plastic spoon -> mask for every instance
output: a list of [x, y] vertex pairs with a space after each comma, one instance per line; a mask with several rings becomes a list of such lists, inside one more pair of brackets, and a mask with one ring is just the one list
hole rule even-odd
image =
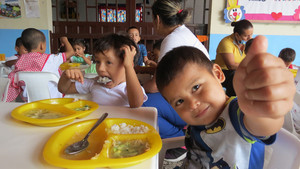
[[89, 144], [88, 139], [88, 138], [90, 135], [101, 123], [108, 115], [108, 113], [104, 113], [94, 125], [87, 134], [81, 141], [74, 143], [66, 148], [65, 151], [66, 154], [76, 154], [82, 151], [87, 148]]

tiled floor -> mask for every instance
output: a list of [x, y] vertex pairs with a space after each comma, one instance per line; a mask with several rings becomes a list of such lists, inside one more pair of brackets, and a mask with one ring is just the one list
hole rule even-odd
[[176, 162], [172, 162], [164, 161], [163, 164], [163, 168], [161, 169], [172, 169], [176, 167], [177, 166], [181, 167], [180, 166], [182, 165], [183, 161], [183, 160]]

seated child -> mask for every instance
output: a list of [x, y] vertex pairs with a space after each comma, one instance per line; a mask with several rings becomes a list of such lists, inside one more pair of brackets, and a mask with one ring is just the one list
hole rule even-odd
[[87, 48], [87, 46], [84, 40], [82, 39], [76, 39], [73, 43], [72, 45], [75, 52], [75, 56], [72, 56], [70, 59], [71, 62], [74, 63], [79, 63], [91, 65], [92, 61], [91, 63], [91, 55], [87, 54], [85, 54], [85, 52]]
[[20, 37], [16, 39], [15, 46], [15, 51], [18, 53], [13, 56], [6, 58], [6, 60], [5, 65], [12, 68], [13, 70], [14, 68], [14, 66], [18, 59], [22, 54], [25, 54], [29, 52], [27, 50], [23, 45], [21, 37]]
[[127, 32], [130, 38], [135, 42], [139, 49], [139, 53], [137, 54], [137, 58], [135, 58], [135, 67], [136, 65], [140, 66], [144, 66], [148, 59], [147, 55], [147, 51], [145, 45], [141, 44], [138, 44], [141, 39], [140, 34], [140, 33], [137, 27], [133, 26], [128, 28]]
[[296, 54], [295, 50], [291, 48], [285, 48], [281, 50], [278, 57], [282, 59], [283, 60], [285, 64], [288, 69], [296, 69], [294, 68], [299, 69], [294, 65], [292, 65], [292, 62], [295, 60]]
[[162, 39], [161, 39], [157, 41], [153, 44], [152, 59], [153, 60], [149, 59], [145, 62], [145, 64], [153, 67], [157, 67], [157, 64], [158, 58], [160, 54], [160, 49], [162, 41]]
[[188, 152], [182, 168], [196, 169], [201, 168], [219, 168], [260, 169], [264, 167], [265, 146], [273, 143], [276, 139], [276, 133], [281, 129], [284, 119], [284, 115], [292, 108], [295, 91], [294, 79], [281, 60], [266, 52], [267, 44], [266, 38], [262, 36], [257, 36], [253, 42], [246, 57], [240, 64], [236, 71], [233, 82], [237, 96], [236, 98], [226, 96], [221, 84], [226, 79], [221, 69], [217, 64], [213, 64], [205, 55], [205, 54], [196, 48], [184, 46], [175, 48], [164, 56], [158, 65], [156, 81], [158, 89], [183, 120], [189, 124], [187, 129], [185, 143]]
[[70, 69], [65, 71], [60, 78], [58, 85], [59, 91], [66, 94], [73, 94], [77, 93], [84, 94], [91, 93], [92, 97], [92, 101], [96, 102], [100, 105], [126, 106], [129, 107], [140, 107], [147, 98], [143, 88], [141, 86], [136, 75], [133, 64], [134, 55], [136, 54], [136, 45], [130, 38], [120, 35], [114, 34], [110, 34], [98, 40], [94, 46], [93, 56], [95, 57], [96, 69], [99, 77], [92, 79], [84, 79], [80, 69]]
[[[21, 92], [24, 88], [24, 83], [14, 83], [15, 74], [20, 71], [44, 72], [50, 72], [54, 73], [59, 77], [61, 72], [59, 68], [60, 65], [74, 54], [73, 48], [66, 37], [61, 37], [60, 40], [63, 46], [65, 46], [66, 52], [57, 54], [45, 54], [46, 48], [46, 39], [44, 34], [40, 31], [34, 28], [26, 28], [22, 33], [21, 39], [25, 48], [27, 49], [28, 53], [22, 55], [18, 60], [15, 65], [15, 69], [9, 74], [8, 78], [10, 78], [11, 83], [8, 90], [7, 102], [10, 102], [16, 99], [16, 98]], [[63, 95], [57, 90], [57, 84], [50, 82], [49, 85], [49, 89], [51, 98], [59, 98]], [[23, 97], [27, 97], [26, 91], [23, 92]]]

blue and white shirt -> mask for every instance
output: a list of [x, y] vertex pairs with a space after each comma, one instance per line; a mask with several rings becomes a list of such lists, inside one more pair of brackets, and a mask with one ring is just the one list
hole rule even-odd
[[187, 156], [182, 168], [187, 169], [213, 169], [217, 168], [228, 169], [263, 169], [265, 158], [269, 158], [265, 154], [265, 146], [273, 143], [276, 139], [276, 134], [269, 137], [257, 138], [259, 137], [254, 136], [248, 132], [244, 125], [243, 120], [244, 115], [239, 108], [237, 99], [233, 99], [226, 107], [222, 113], [213, 124], [206, 126], [189, 126], [187, 130], [185, 142], [188, 151]]

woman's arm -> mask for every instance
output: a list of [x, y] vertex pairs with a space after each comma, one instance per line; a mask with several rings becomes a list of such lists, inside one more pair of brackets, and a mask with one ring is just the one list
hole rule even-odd
[[234, 59], [234, 54], [232, 53], [220, 53], [220, 55], [221, 55], [223, 59], [225, 64], [229, 70], [236, 70], [239, 65], [239, 63], [236, 63]]
[[133, 60], [134, 56], [136, 53], [136, 51], [134, 47], [125, 46], [121, 49], [125, 51], [124, 58], [124, 63], [126, 78], [126, 85], [128, 98], [130, 107], [133, 108], [142, 106], [144, 99], [144, 94], [141, 86], [138, 80], [136, 73], [134, 69]]

